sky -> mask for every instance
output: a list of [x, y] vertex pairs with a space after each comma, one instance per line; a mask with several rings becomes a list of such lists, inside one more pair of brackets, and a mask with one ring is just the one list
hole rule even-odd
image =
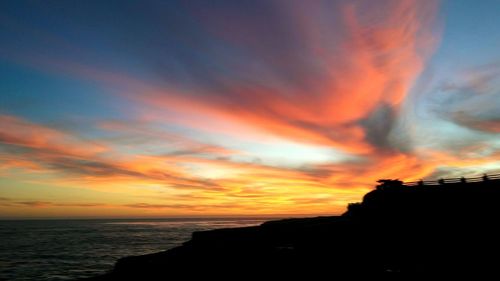
[[500, 173], [500, 32], [499, 1], [336, 0], [326, 1], [273, 0], [259, 1], [23, 1], [0, 1], [0, 218], [85, 217], [151, 217], [225, 215], [341, 214], [348, 203], [360, 201], [379, 179], [399, 179], [407, 181]]

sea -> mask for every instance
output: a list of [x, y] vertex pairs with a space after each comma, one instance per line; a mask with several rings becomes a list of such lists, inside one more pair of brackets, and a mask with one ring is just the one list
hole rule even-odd
[[192, 233], [196, 231], [257, 225], [272, 218], [250, 218], [177, 218], [155, 219], [117, 219], [67, 220], [10, 220], [0, 221], [0, 280], [36, 280], [40, 281], [51, 280], [72, 280], [100, 275], [112, 269], [115, 262], [121, 257], [154, 253], [175, 247], [190, 239]]

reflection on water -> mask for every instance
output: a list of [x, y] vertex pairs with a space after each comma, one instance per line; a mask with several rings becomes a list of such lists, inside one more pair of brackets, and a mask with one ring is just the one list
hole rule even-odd
[[20, 221], [0, 221], [0, 276], [0, 280], [69, 280], [97, 275], [111, 269], [117, 259], [125, 256], [152, 253], [172, 248], [188, 240], [192, 232], [211, 229], [248, 226], [260, 224], [269, 218], [225, 218], [221, 219], [211, 218], [172, 218], [174, 219], [122, 220], [42, 220]]

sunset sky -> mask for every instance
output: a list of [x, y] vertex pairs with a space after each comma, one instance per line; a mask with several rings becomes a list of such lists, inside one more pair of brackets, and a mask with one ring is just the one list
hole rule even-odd
[[356, 202], [382, 178], [398, 178], [404, 180], [432, 179], [500, 172], [500, 0], [405, 1], [298, 1], [18, 1], [0, 1], [0, 217], [121, 217], [289, 214], [341, 214], [348, 202]]

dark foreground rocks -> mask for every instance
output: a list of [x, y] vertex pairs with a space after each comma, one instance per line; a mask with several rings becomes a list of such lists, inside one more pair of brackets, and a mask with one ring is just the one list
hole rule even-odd
[[192, 239], [179, 247], [166, 251], [149, 255], [120, 258], [112, 272], [90, 280], [193, 280], [258, 280], [262, 279], [335, 280], [377, 278], [391, 279], [412, 278], [424, 279], [433, 278], [454, 278], [458, 277], [498, 279], [500, 268], [500, 229], [500, 182], [491, 180], [485, 182], [448, 184], [441, 186], [408, 187], [403, 185], [385, 185], [365, 195], [363, 202], [350, 205], [348, 210], [343, 216], [280, 220], [267, 222], [259, 226], [198, 232], [193, 233]]

